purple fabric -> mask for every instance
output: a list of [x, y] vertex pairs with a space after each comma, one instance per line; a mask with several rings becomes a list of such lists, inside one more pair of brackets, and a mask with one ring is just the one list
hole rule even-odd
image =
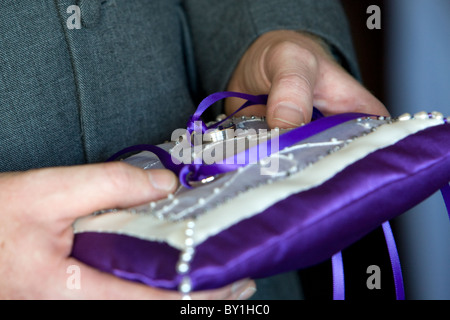
[[[319, 187], [292, 196], [256, 216], [230, 228], [217, 236], [224, 245], [228, 242], [233, 243], [234, 238], [239, 239], [239, 245], [235, 250], [241, 250], [247, 261], [238, 261], [234, 253], [227, 252], [215, 257], [217, 267], [231, 259], [233, 266], [228, 262], [227, 267], [235, 268], [232, 273], [247, 272], [239, 269], [253, 268], [257, 265], [257, 276], [267, 276], [276, 273], [309, 266], [327, 259], [385, 222], [404, 212], [422, 201], [444, 185], [450, 180], [450, 150], [441, 147], [437, 142], [444, 141], [449, 134], [450, 128], [441, 126], [422, 131], [412, 139], [408, 138], [390, 147], [372, 154], [346, 169]], [[202, 248], [207, 254], [203, 255], [205, 265], [210, 256], [214, 256], [214, 249], [209, 247], [210, 242], [202, 244], [208, 248]], [[239, 249], [240, 245], [251, 242], [251, 250]], [[250, 254], [254, 260], [251, 264], [247, 259]], [[201, 276], [199, 271], [197, 282], [202, 283]], [[381, 169], [373, 170], [374, 166]], [[279, 247], [271, 248], [274, 244]], [[251, 236], [247, 233], [252, 230]]]
[[[310, 266], [325, 260], [358, 240], [371, 231], [419, 203], [450, 182], [450, 147], [442, 145], [442, 141], [447, 141], [450, 133], [450, 125], [442, 125], [423, 130], [400, 141], [394, 145], [373, 153], [351, 165], [320, 186], [291, 196], [251, 218], [241, 221], [199, 245], [191, 265], [191, 281], [195, 290], [220, 287], [245, 277], [259, 278]], [[118, 270], [125, 264], [124, 272], [132, 278], [153, 285], [176, 289], [178, 276], [175, 269], [178, 251], [166, 245], [144, 241], [121, 235], [99, 234], [99, 239], [93, 241], [90, 233], [75, 235], [73, 256], [100, 269], [118, 274]]]
[[[210, 274], [212, 268], [220, 268], [222, 264], [227, 264], [226, 269], [233, 268], [231, 274], [244, 274], [253, 267], [256, 276], [261, 277], [298, 268], [307, 267], [330, 258], [335, 253], [350, 245], [383, 223], [397, 216], [424, 200], [450, 180], [450, 150], [441, 147], [437, 142], [444, 141], [450, 132], [450, 128], [445, 125], [425, 130], [392, 146], [374, 153], [350, 166], [325, 183], [313, 189], [291, 196], [256, 216], [230, 228], [215, 237], [220, 239], [211, 240], [201, 245], [204, 261], [194, 260], [200, 265], [206, 265], [209, 259], [214, 256], [215, 264], [205, 267]], [[241, 253], [223, 251], [222, 255], [215, 254], [218, 247], [227, 248], [226, 243], [238, 243], [233, 249]], [[199, 270], [191, 276], [203, 287], [201, 275], [206, 270]], [[216, 241], [222, 245], [215, 248], [211, 245]], [[250, 249], [242, 247], [242, 243], [249, 243]], [[219, 270], [213, 270], [217, 275]], [[248, 256], [252, 256], [251, 263]], [[243, 257], [245, 261], [238, 261]]]
[[85, 232], [87, 233], [75, 234], [74, 243], [71, 255], [79, 260], [100, 270], [114, 274], [122, 278], [147, 284], [156, 287], [170, 289], [177, 288], [180, 279], [174, 271], [179, 258], [179, 251], [165, 243], [148, 241], [124, 235], [109, 233]]

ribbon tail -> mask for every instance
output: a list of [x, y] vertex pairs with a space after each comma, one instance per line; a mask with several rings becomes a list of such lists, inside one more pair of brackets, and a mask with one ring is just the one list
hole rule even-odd
[[342, 252], [338, 252], [332, 256], [331, 262], [332, 262], [333, 287], [333, 300], [345, 300], [345, 290], [344, 269], [342, 256]]
[[393, 273], [396, 296], [397, 300], [404, 300], [405, 296], [401, 266], [396, 244], [389, 222], [382, 223], [382, 228], [384, 233], [388, 249]]

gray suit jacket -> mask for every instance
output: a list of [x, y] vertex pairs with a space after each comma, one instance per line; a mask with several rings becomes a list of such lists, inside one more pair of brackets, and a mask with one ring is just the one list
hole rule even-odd
[[[304, 30], [321, 36], [331, 47], [337, 59], [353, 73], [357, 73], [347, 24], [338, 0], [69, 0], [0, 0], [0, 171], [24, 170], [34, 168], [100, 162], [125, 147], [140, 143], [156, 144], [168, 139], [174, 129], [183, 128], [201, 98], [210, 93], [225, 90], [229, 78], [239, 59], [248, 47], [259, 35], [270, 30], [283, 29]], [[290, 273], [258, 281], [258, 293], [254, 298], [268, 299], [277, 298], [285, 299], [301, 297], [295, 273]], [[81, 29], [69, 29], [66, 22], [74, 13], [67, 10], [70, 5], [78, 5], [81, 11]]]
[[[337, 0], [250, 0], [127, 0], [2, 0], [0, 6], [0, 171], [22, 170], [40, 167], [77, 164], [102, 161], [124, 147], [140, 143], [156, 144], [168, 139], [174, 129], [184, 127], [198, 100], [207, 94], [225, 89], [228, 79], [241, 55], [256, 37], [267, 31], [277, 29], [294, 29], [310, 31], [324, 38], [332, 47], [335, 53], [350, 71], [356, 72], [353, 53], [345, 18]], [[82, 29], [69, 29], [66, 24], [72, 13], [66, 9], [75, 4], [81, 8]]]

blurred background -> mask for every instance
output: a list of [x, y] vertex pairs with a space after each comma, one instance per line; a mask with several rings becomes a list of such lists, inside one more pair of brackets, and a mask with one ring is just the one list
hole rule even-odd
[[[341, 0], [349, 19], [362, 75], [363, 82], [368, 89], [383, 102], [394, 117], [406, 112], [413, 113], [420, 111], [440, 111], [446, 116], [450, 116], [450, 0], [445, 0]], [[450, 300], [450, 221], [441, 194], [437, 193], [420, 205], [392, 221], [394, 232], [399, 249], [407, 299], [429, 299]], [[368, 29], [366, 23], [371, 14], [366, 12], [369, 5], [378, 5], [381, 13], [381, 29]], [[383, 247], [384, 243], [379, 240], [380, 236], [373, 236], [361, 244], [366, 256], [371, 256], [367, 252], [377, 247]], [[383, 271], [391, 266], [382, 267], [382, 277], [391, 282], [391, 274]], [[366, 265], [370, 262], [370, 258], [366, 257]], [[385, 287], [392, 291], [388, 282]], [[348, 269], [347, 264], [344, 259], [344, 268]], [[385, 293], [389, 298], [391, 293]], [[357, 259], [357, 252], [353, 258]]]

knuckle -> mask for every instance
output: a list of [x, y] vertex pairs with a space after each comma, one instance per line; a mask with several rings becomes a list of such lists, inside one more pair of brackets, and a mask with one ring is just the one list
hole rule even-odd
[[299, 44], [292, 41], [284, 40], [276, 44], [273, 48], [273, 54], [278, 55], [286, 59], [294, 59], [301, 62], [307, 69], [313, 70], [317, 68], [318, 64], [318, 60], [316, 56], [313, 51]]
[[110, 162], [112, 163], [101, 164], [104, 171], [104, 175], [106, 180], [106, 184], [113, 190], [118, 190], [127, 189], [133, 179], [131, 169], [130, 171], [129, 165], [119, 162]]
[[278, 81], [284, 88], [291, 89], [299, 92], [303, 94], [306, 94], [312, 91], [313, 85], [313, 84], [309, 78], [304, 74], [300, 72], [290, 72], [292, 73], [288, 73], [281, 75]]
[[310, 50], [296, 43], [288, 41], [282, 41], [274, 46], [271, 58], [278, 62], [274, 63], [279, 66], [273, 73], [274, 77], [273, 80], [288, 89], [297, 90], [301, 93], [306, 93], [311, 92], [314, 87], [318, 71], [318, 60], [315, 54]]

